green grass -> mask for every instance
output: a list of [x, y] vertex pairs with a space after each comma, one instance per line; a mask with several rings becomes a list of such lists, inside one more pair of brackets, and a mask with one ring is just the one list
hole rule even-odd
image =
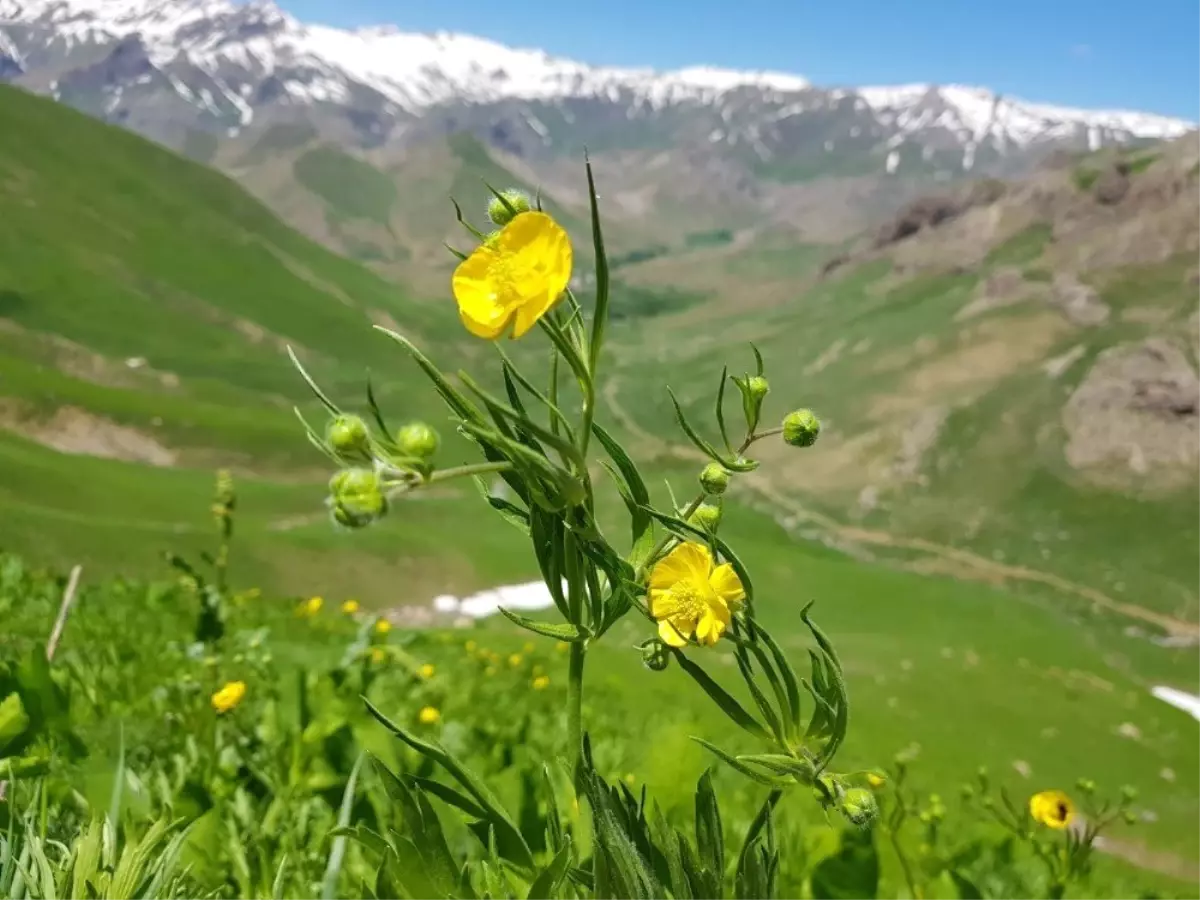
[[1003, 265], [1020, 266], [1026, 265], [1039, 259], [1053, 235], [1052, 226], [1045, 224], [1035, 224], [1018, 233], [992, 250], [985, 260], [985, 266], [999, 266]]
[[397, 189], [389, 177], [368, 163], [332, 146], [322, 146], [306, 152], [294, 162], [294, 173], [298, 183], [324, 200], [331, 213], [337, 218], [366, 220], [381, 225], [387, 225], [398, 198]]

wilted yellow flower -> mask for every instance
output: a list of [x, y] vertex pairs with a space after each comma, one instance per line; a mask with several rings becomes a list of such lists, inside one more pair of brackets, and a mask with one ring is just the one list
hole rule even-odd
[[435, 667], [431, 664], [423, 664], [418, 671], [418, 675], [423, 679], [429, 679], [435, 674]]
[[222, 714], [234, 709], [242, 700], [247, 690], [246, 684], [241, 681], [228, 682], [219, 690], [212, 695], [211, 700], [212, 705], [216, 712]]
[[886, 777], [875, 772], [868, 772], [866, 775], [866, 779], [870, 787], [878, 789], [882, 787], [886, 782]]
[[518, 653], [514, 653], [509, 656], [508, 660], [509, 664], [513, 667], [519, 667], [522, 662], [522, 655]]
[[533, 678], [532, 686], [534, 690], [543, 690], [549, 686], [550, 681], [549, 676], [541, 675]]
[[440, 711], [434, 707], [430, 706], [426, 706], [420, 710], [418, 718], [422, 724], [433, 724], [439, 721], [441, 717]]
[[384, 662], [387, 654], [383, 648], [379, 647], [371, 648], [370, 655], [370, 661], [374, 664], [378, 665]]
[[389, 620], [381, 618], [375, 624], [375, 631], [379, 634], [387, 634], [392, 629], [392, 625]]
[[1050, 790], [1034, 794], [1029, 801], [1029, 811], [1034, 820], [1053, 829], [1063, 829], [1069, 826], [1075, 816], [1075, 809], [1071, 800], [1064, 792], [1057, 790]]
[[477, 648], [477, 643], [473, 640], [469, 640], [465, 643], [464, 648], [468, 654], [472, 654], [476, 652]]
[[570, 279], [572, 266], [572, 247], [567, 233], [547, 213], [531, 211], [515, 216], [495, 237], [481, 245], [456, 268], [452, 280], [452, 287], [462, 321], [471, 334], [494, 341], [512, 325], [512, 338], [522, 337], [560, 299]]
[[323, 598], [319, 596], [313, 596], [300, 608], [303, 615], [314, 616], [321, 610], [323, 603]]
[[729, 563], [716, 566], [708, 547], [695, 541], [680, 544], [656, 564], [649, 578], [650, 612], [659, 622], [659, 637], [673, 647], [683, 647], [694, 633], [699, 643], [711, 646], [717, 642], [730, 625], [732, 613], [745, 598], [743, 585]]
[[348, 615], [352, 615], [358, 612], [359, 608], [359, 604], [357, 600], [352, 599], [348, 599], [342, 603], [341, 608], [342, 612]]

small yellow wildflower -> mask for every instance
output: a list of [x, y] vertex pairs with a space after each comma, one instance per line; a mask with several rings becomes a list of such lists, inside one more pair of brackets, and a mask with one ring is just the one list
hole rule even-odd
[[1064, 792], [1057, 790], [1048, 790], [1033, 795], [1029, 801], [1029, 811], [1034, 820], [1048, 827], [1058, 830], [1068, 827], [1075, 817], [1075, 809], [1071, 800]]
[[420, 710], [418, 718], [420, 723], [428, 725], [437, 723], [441, 717], [440, 711], [434, 707], [430, 706], [426, 706]]
[[349, 599], [344, 601], [341, 607], [343, 614], [352, 615], [359, 611], [359, 604], [357, 600]]
[[632, 786], [635, 784], [636, 779], [633, 773], [626, 773], [623, 779], [627, 785]]
[[433, 677], [435, 673], [435, 667], [431, 664], [424, 664], [419, 668], [418, 673], [419, 677], [426, 680]]
[[513, 667], [519, 667], [523, 660], [522, 655], [518, 653], [514, 653], [509, 656], [508, 660], [509, 664]]
[[321, 610], [323, 603], [323, 598], [319, 596], [313, 596], [304, 605], [301, 610], [302, 615], [314, 616]]
[[532, 686], [534, 690], [543, 690], [549, 686], [550, 681], [549, 676], [541, 675], [533, 679]]
[[217, 713], [221, 714], [231, 711], [242, 701], [247, 689], [246, 685], [243, 681], [228, 682], [219, 690], [212, 695], [211, 700], [212, 705]]
[[866, 779], [870, 787], [877, 789], [883, 787], [886, 782], [886, 777], [875, 772], [867, 772]]
[[512, 338], [521, 338], [558, 302], [570, 280], [572, 265], [572, 247], [567, 233], [545, 212], [528, 211], [514, 217], [495, 238], [482, 244], [456, 267], [452, 280], [452, 288], [463, 324], [474, 335], [494, 341], [512, 326]]
[[389, 620], [382, 618], [376, 621], [375, 628], [376, 633], [383, 635], [389, 633], [393, 626]]
[[370, 661], [374, 664], [378, 665], [383, 663], [385, 660], [387, 655], [384, 649], [380, 647], [371, 648], [370, 655]]
[[469, 654], [474, 654], [477, 649], [477, 643], [473, 640], [469, 640], [464, 644], [465, 651]]
[[693, 541], [680, 544], [656, 564], [650, 575], [649, 586], [651, 613], [659, 623], [659, 637], [673, 647], [683, 647], [694, 633], [698, 643], [711, 646], [717, 642], [730, 625], [732, 613], [745, 598], [743, 585], [729, 563], [714, 566], [714, 560], [707, 546]]

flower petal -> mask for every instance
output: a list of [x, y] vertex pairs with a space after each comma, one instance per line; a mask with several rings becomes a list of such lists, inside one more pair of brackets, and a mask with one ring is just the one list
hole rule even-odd
[[452, 278], [452, 290], [458, 304], [460, 316], [467, 329], [478, 336], [494, 340], [504, 331], [512, 317], [513, 311], [500, 302], [503, 287], [496, 284], [493, 275], [494, 251], [487, 247], [481, 246], [457, 267]]
[[650, 588], [668, 588], [678, 582], [685, 580], [695, 580], [699, 586], [707, 583], [712, 566], [711, 553], [705, 545], [693, 542], [686, 542], [678, 545], [657, 563], [651, 573]]
[[676, 595], [669, 589], [652, 589], [650, 591], [650, 613], [656, 619], [664, 619], [676, 614], [680, 607]]
[[709, 583], [715, 594], [731, 607], [735, 608], [746, 598], [746, 593], [738, 575], [730, 564], [726, 563], [718, 566], [714, 569], [709, 577]]
[[509, 288], [520, 298], [512, 338], [520, 338], [560, 300], [570, 280], [573, 260], [573, 251], [568, 235], [548, 214], [530, 211], [517, 216], [503, 229], [497, 243], [497, 251], [509, 257], [512, 283]]
[[718, 599], [716, 603], [710, 604], [698, 622], [696, 635], [699, 642], [708, 646], [715, 644], [728, 628], [731, 620], [730, 611], [723, 601]]
[[694, 630], [694, 624], [681, 619], [671, 620], [665, 619], [659, 623], [658, 633], [661, 639], [670, 646], [677, 647], [686, 646], [688, 638]]
[[541, 317], [554, 307], [563, 295], [561, 291], [556, 294], [548, 292], [541, 296], [525, 300], [517, 309], [514, 326], [511, 338], [516, 339], [521, 337], [531, 329]]

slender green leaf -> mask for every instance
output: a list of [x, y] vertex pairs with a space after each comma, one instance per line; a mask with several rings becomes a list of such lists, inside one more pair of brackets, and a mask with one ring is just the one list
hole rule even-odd
[[593, 316], [589, 356], [589, 368], [592, 373], [596, 372], [607, 324], [609, 299], [609, 269], [602, 232], [593, 172], [590, 161], [585, 157], [585, 165], [587, 180], [595, 260], [595, 308]]
[[682, 668], [721, 709], [733, 722], [756, 738], [770, 742], [771, 736], [767, 730], [744, 709], [739, 702], [706, 673], [703, 668], [693, 662], [679, 648], [671, 648], [672, 653]]
[[585, 629], [577, 625], [566, 623], [547, 623], [533, 620], [512, 612], [503, 607], [498, 607], [501, 614], [519, 626], [534, 633], [566, 642], [584, 642], [590, 637], [590, 633]]
[[339, 415], [340, 411], [336, 405], [326, 396], [307, 372], [292, 349], [289, 344], [286, 349], [290, 360], [310, 389], [321, 403], [334, 415]]

